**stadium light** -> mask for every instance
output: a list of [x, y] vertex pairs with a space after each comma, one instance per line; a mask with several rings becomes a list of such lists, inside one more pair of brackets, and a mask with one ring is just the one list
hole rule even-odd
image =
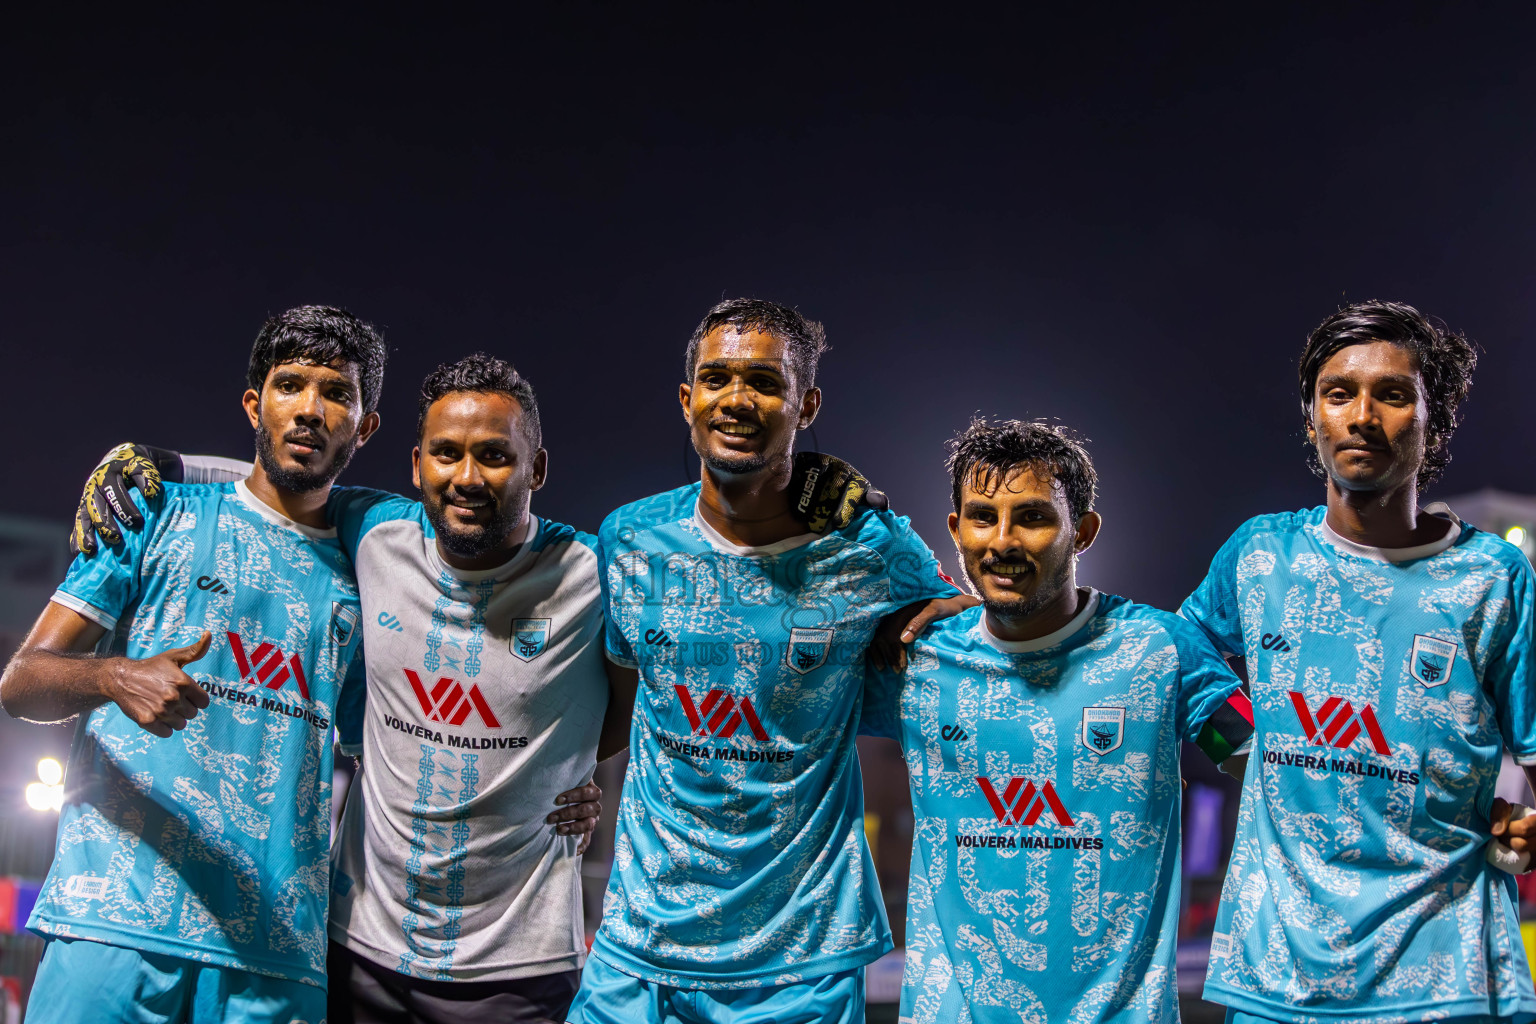
[[1527, 545], [1530, 539], [1530, 532], [1524, 527], [1517, 524], [1508, 528], [1504, 536], [1507, 541], [1523, 551], [1527, 550]]
[[62, 807], [64, 789], [62, 784], [63, 774], [63, 767], [55, 758], [42, 758], [37, 765], [38, 780], [25, 786], [24, 795], [27, 804], [35, 810], [59, 812]]
[[37, 765], [37, 774], [42, 783], [49, 786], [56, 786], [62, 782], [63, 774], [63, 767], [56, 759], [49, 757], [40, 760]]

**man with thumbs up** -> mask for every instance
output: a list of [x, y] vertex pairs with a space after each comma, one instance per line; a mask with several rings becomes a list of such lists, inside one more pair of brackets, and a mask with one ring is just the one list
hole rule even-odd
[[324, 1019], [332, 723], [340, 721], [343, 745], [361, 742], [345, 703], [363, 700], [360, 613], [352, 567], [325, 519], [333, 479], [375, 428], [386, 348], [373, 328], [338, 308], [309, 306], [267, 320], [255, 343], [243, 405], [255, 433], [257, 462], [247, 479], [221, 484], [162, 484], [145, 494], [145, 523], [109, 552], [76, 562], [0, 680], [0, 701], [11, 715], [43, 722], [81, 716], [69, 762], [56, 857], [27, 926], [49, 939], [29, 1003], [28, 1024], [197, 1021], [316, 1022]]

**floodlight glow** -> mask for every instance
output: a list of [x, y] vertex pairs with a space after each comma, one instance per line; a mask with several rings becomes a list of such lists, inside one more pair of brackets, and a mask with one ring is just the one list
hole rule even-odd
[[1520, 548], [1524, 549], [1529, 538], [1528, 532], [1523, 526], [1516, 525], [1510, 527], [1505, 534], [1505, 539], [1510, 543]]
[[57, 811], [62, 807], [62, 786], [52, 786], [39, 782], [35, 782], [28, 785], [25, 789], [25, 798], [29, 806], [40, 811], [52, 810]]
[[56, 786], [61, 783], [63, 776], [63, 769], [61, 765], [56, 759], [50, 757], [41, 759], [37, 765], [37, 774], [42, 783], [48, 786]]

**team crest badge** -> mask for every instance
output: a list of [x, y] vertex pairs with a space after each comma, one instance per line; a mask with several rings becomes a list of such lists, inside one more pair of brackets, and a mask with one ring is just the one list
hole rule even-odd
[[805, 675], [824, 664], [829, 654], [833, 633], [832, 629], [797, 628], [791, 630], [790, 639], [785, 658], [786, 667], [798, 674]]
[[331, 623], [331, 636], [334, 643], [340, 647], [345, 647], [350, 641], [359, 620], [358, 613], [352, 608], [339, 602], [333, 602], [333, 615]]
[[1080, 734], [1081, 743], [1095, 754], [1102, 756], [1116, 750], [1123, 743], [1125, 709], [1121, 707], [1088, 707], [1083, 710]]
[[518, 618], [512, 620], [512, 631], [509, 645], [511, 653], [521, 661], [530, 662], [542, 654], [546, 648], [551, 626], [551, 618]]
[[1426, 687], [1433, 687], [1445, 683], [1449, 677], [1458, 649], [1455, 643], [1424, 635], [1415, 635], [1410, 662], [1410, 675]]

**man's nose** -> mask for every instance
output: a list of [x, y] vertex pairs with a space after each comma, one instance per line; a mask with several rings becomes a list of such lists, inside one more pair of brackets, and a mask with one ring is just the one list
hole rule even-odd
[[319, 427], [324, 425], [325, 417], [325, 409], [323, 399], [318, 388], [305, 388], [302, 393], [293, 414], [296, 422], [302, 425], [312, 427]]
[[739, 380], [733, 380], [721, 395], [717, 406], [724, 410], [745, 410], [752, 409], [755, 405], [755, 396], [750, 388], [743, 382]]
[[461, 459], [455, 469], [452, 479], [453, 486], [462, 490], [467, 489], [476, 489], [484, 486], [484, 478], [477, 460], [469, 456]]
[[1362, 391], [1350, 406], [1350, 424], [1356, 427], [1370, 429], [1379, 427], [1380, 423], [1379, 411], [1376, 404], [1368, 391]]

